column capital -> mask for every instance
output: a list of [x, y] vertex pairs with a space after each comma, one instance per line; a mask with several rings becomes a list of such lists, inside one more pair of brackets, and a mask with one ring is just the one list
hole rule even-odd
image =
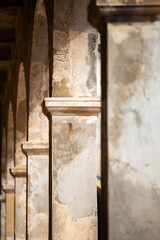
[[15, 190], [13, 185], [9, 185], [5, 184], [6, 185], [2, 185], [2, 189], [4, 193], [14, 193]]
[[49, 144], [46, 142], [32, 143], [34, 142], [26, 142], [22, 144], [22, 150], [27, 156], [36, 155], [48, 155], [49, 153]]
[[26, 167], [14, 167], [10, 169], [11, 176], [12, 175], [15, 179], [17, 177], [21, 178], [25, 178], [26, 176]]
[[129, 0], [123, 1], [125, 0], [96, 0], [96, 4], [99, 8], [101, 14], [107, 17], [107, 20], [112, 21], [132, 21], [136, 20], [140, 21], [155, 20], [160, 20], [160, 0], [141, 0], [135, 1]]
[[98, 115], [99, 112], [100, 114], [101, 106], [101, 102], [99, 98], [84, 98], [78, 97], [80, 98], [70, 97], [54, 97], [50, 98], [45, 98], [44, 103], [45, 101], [45, 110], [51, 114], [53, 116], [93, 116]]

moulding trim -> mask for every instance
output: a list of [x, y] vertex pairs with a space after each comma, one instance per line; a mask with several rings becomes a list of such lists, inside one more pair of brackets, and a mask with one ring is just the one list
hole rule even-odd
[[98, 6], [133, 6], [131, 7], [140, 6], [155, 6], [160, 5], [160, 0], [145, 0], [137, 1], [129, 0], [123, 1], [125, 0], [96, 0], [97, 7]]
[[49, 153], [49, 144], [46, 142], [32, 143], [34, 142], [26, 142], [22, 144], [22, 150], [27, 156], [34, 155], [48, 155]]
[[51, 98], [45, 98], [44, 103], [45, 101], [45, 109], [53, 116], [93, 116], [98, 115], [101, 109], [101, 102], [99, 98], [84, 98], [78, 97], [80, 98], [70, 97], [53, 97]]
[[26, 176], [26, 167], [14, 167], [10, 169], [10, 172], [13, 177], [16, 178], [16, 177], [21, 178], [25, 178]]
[[14, 193], [15, 190], [13, 185], [9, 185], [5, 184], [6, 185], [2, 185], [2, 189], [4, 193]]
[[4, 193], [1, 193], [0, 197], [0, 201], [1, 203], [6, 201], [6, 198]]
[[100, 10], [101, 15], [106, 16], [107, 20], [110, 21], [142, 21], [155, 20], [159, 21], [160, 19], [160, 0], [144, 0], [138, 3], [134, 2], [130, 0], [123, 2], [125, 1], [119, 0], [111, 0], [113, 1], [107, 0], [97, 0], [96, 3], [97, 7], [99, 7], [99, 12]]

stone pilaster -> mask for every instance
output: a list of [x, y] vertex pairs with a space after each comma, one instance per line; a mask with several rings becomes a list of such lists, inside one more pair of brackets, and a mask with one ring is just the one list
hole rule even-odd
[[1, 233], [0, 231], [1, 236], [1, 240], [6, 240], [5, 232], [6, 232], [5, 226], [6, 220], [6, 198], [4, 193], [3, 192], [0, 196], [1, 211]]
[[27, 179], [28, 185], [28, 191], [27, 195], [28, 199], [27, 214], [27, 224], [28, 240], [41, 240], [48, 239], [48, 220], [49, 222], [48, 211], [49, 194], [48, 185], [48, 176], [49, 152], [48, 143], [44, 142], [37, 143], [27, 142], [22, 144], [22, 148], [24, 152], [27, 156], [28, 162], [27, 166], [28, 172], [27, 173], [28, 181]]
[[14, 186], [12, 185], [2, 185], [2, 189], [6, 196], [6, 240], [14, 240]]
[[45, 98], [45, 104], [46, 110], [50, 113], [52, 124], [52, 205], [52, 240], [59, 240], [61, 239], [66, 240], [97, 240], [97, 218], [96, 214], [97, 210], [97, 199], [96, 178], [97, 172], [96, 165], [97, 157], [96, 134], [97, 115], [100, 111], [100, 107], [101, 105], [99, 99], [85, 98], [71, 98]]
[[15, 239], [19, 239], [23, 240], [26, 239], [26, 168], [24, 167], [13, 167], [15, 168], [11, 168], [10, 171], [11, 175], [15, 178]]

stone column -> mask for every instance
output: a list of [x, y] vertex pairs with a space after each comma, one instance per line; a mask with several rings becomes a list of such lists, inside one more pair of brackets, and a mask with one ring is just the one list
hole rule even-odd
[[14, 240], [14, 186], [10, 185], [3, 185], [2, 188], [3, 191], [6, 195], [6, 240]]
[[52, 180], [52, 239], [55, 240], [97, 240], [97, 200], [96, 177], [97, 173], [96, 166], [97, 157], [96, 134], [96, 130], [97, 116], [100, 111], [100, 102], [98, 99], [86, 98], [45, 98], [45, 105], [48, 112], [50, 112], [52, 124], [52, 176], [50, 176]]
[[[159, 119], [160, 119], [159, 103], [160, 81], [159, 82], [160, 68], [159, 62], [160, 56], [159, 44], [160, 36], [160, 24], [159, 20], [160, 8], [160, 1], [144, 0], [140, 1], [102, 0], [97, 0], [100, 11], [105, 17], [105, 27], [102, 33], [102, 84], [107, 82], [106, 88], [103, 91], [102, 99], [104, 103], [103, 113], [102, 138], [103, 153], [102, 166], [102, 180], [103, 216], [103, 240], [134, 240], [149, 239], [159, 240], [160, 232], [159, 224], [160, 220], [160, 177], [159, 173], [160, 165], [160, 153], [159, 149], [160, 135]], [[108, 176], [108, 183], [106, 179]]]
[[26, 239], [26, 168], [24, 167], [15, 167], [10, 169], [11, 174], [15, 179], [15, 239], [19, 239], [23, 240]]
[[49, 156], [49, 152], [48, 143], [44, 142], [36, 143], [27, 142], [22, 144], [22, 148], [27, 157], [28, 161], [27, 165], [28, 171], [28, 191], [27, 195], [28, 199], [27, 214], [27, 224], [28, 240], [41, 240], [48, 239], [48, 228], [49, 216], [48, 211], [49, 199], [48, 180], [48, 176], [49, 168], [48, 170]]
[[6, 240], [5, 228], [6, 218], [6, 200], [5, 195], [3, 192], [0, 196], [1, 211], [1, 233], [0, 231], [1, 240]]

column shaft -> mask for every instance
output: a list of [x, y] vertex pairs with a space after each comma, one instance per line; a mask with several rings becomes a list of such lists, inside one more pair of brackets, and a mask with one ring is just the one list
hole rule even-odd
[[48, 173], [49, 155], [48, 144], [46, 143], [29, 143], [29, 142], [23, 144], [23, 150], [26, 154], [28, 158], [28, 190], [27, 197], [28, 195], [27, 218], [27, 222], [28, 240], [43, 240], [48, 238], [48, 224], [49, 218], [48, 214], [49, 214], [48, 204], [49, 200], [48, 199], [49, 195], [48, 184]]
[[12, 175], [15, 179], [15, 239], [19, 240], [20, 239], [22, 240], [26, 239], [26, 169], [25, 167], [21, 168], [15, 167], [10, 170]]
[[97, 154], [96, 135], [97, 115], [100, 110], [100, 104], [98, 100], [92, 101], [91, 99], [65, 98], [60, 99], [53, 98], [49, 99], [46, 99], [46, 109], [51, 112], [52, 118], [51, 117], [52, 123], [52, 239], [55, 240], [97, 240], [97, 192], [96, 185], [97, 181], [96, 177], [97, 173]]

